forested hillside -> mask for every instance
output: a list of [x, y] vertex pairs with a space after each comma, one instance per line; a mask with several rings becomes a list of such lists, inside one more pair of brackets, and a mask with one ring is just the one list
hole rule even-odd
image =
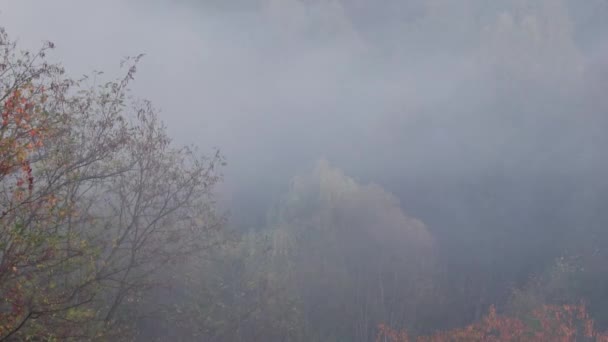
[[0, 0], [0, 341], [439, 341], [608, 341], [608, 159], [605, 152], [608, 145], [608, 0], [541, 0], [482, 1], [396, 0], [377, 1], [348, 0], [178, 0], [81, 2], [76, 0], [48, 2]]

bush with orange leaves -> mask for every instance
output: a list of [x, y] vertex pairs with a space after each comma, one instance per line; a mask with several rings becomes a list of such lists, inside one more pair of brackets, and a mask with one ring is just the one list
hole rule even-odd
[[484, 342], [514, 341], [523, 342], [531, 341], [538, 342], [603, 341], [608, 341], [608, 334], [596, 331], [593, 322], [583, 305], [566, 305], [561, 306], [547, 305], [533, 311], [529, 317], [519, 318], [498, 315], [494, 307], [490, 307], [489, 313], [481, 320], [466, 327], [443, 332], [439, 332], [428, 336], [411, 337], [406, 331], [396, 331], [384, 325], [380, 325], [376, 341], [381, 342], [465, 342], [475, 341]]

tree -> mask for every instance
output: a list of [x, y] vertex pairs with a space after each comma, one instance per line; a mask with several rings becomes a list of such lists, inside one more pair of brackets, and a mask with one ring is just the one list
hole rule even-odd
[[287, 195], [276, 211], [275, 218], [271, 223], [274, 255], [279, 260], [291, 260], [290, 270], [305, 320], [310, 332], [309, 340], [341, 340], [364, 341], [373, 338], [375, 325], [386, 320], [408, 327], [422, 328], [430, 302], [435, 296], [432, 280], [435, 269], [433, 240], [421, 222], [405, 215], [394, 197], [376, 185], [361, 185], [321, 160], [311, 175], [295, 178]]
[[395, 342], [406, 342], [410, 341], [425, 342], [463, 342], [468, 341], [491, 342], [514, 341], [527, 342], [538, 341], [542, 342], [557, 341], [570, 342], [587, 340], [594, 341], [608, 341], [608, 335], [597, 332], [594, 328], [593, 320], [588, 315], [585, 307], [581, 305], [565, 305], [561, 306], [543, 306], [534, 310], [530, 316], [524, 319], [510, 317], [497, 314], [494, 306], [490, 307], [489, 313], [481, 320], [466, 327], [419, 337], [413, 338], [405, 331], [396, 331], [380, 324], [376, 341]]
[[229, 242], [219, 245], [204, 256], [180, 268], [179, 272], [190, 276], [161, 294], [166, 300], [167, 311], [163, 319], [156, 319], [149, 323], [150, 327], [157, 326], [146, 338], [166, 339], [170, 336], [187, 340], [196, 339], [208, 341], [306, 341], [305, 328], [293, 272], [293, 262], [289, 259], [276, 257], [270, 232], [265, 231], [234, 235]]
[[1, 148], [2, 164], [0, 204], [3, 210], [1, 226], [0, 292], [9, 311], [0, 315], [0, 338], [35, 338], [88, 339], [126, 332], [117, 328], [132, 320], [133, 316], [123, 320], [118, 317], [128, 301], [131, 314], [136, 311], [136, 301], [161, 282], [161, 269], [172, 263], [177, 263], [204, 249], [210, 235], [222, 225], [215, 212], [212, 194], [214, 187], [221, 178], [218, 169], [223, 160], [218, 151], [207, 157], [190, 148], [174, 147], [150, 102], [134, 101], [127, 97], [128, 85], [135, 73], [135, 65], [141, 56], [126, 60], [128, 70], [124, 78], [99, 85], [89, 85], [87, 77], [80, 80], [62, 79], [63, 70], [44, 61], [45, 51], [53, 46], [49, 43], [37, 54], [23, 53], [19, 58], [15, 53], [16, 46], [3, 34], [2, 114], [3, 118]]

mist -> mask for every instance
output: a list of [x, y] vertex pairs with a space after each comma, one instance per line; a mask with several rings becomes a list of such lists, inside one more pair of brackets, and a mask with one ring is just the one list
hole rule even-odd
[[[73, 77], [103, 69], [105, 78], [120, 74], [120, 59], [144, 52], [131, 87], [133, 96], [151, 99], [173, 142], [220, 149], [227, 161], [217, 192], [220, 210], [227, 214], [227, 225], [237, 231], [263, 231], [276, 220], [271, 218], [293, 186], [294, 176], [308, 174], [323, 160], [359, 184], [373, 184], [395, 197], [399, 211], [422, 222], [436, 243], [441, 282], [456, 284], [483, 283], [480, 298], [469, 309], [466, 294], [448, 309], [462, 308], [467, 312], [457, 318], [434, 317], [421, 332], [467, 324], [481, 317], [489, 305], [508, 303], [512, 289], [526, 286], [531, 278], [550, 269], [558, 257], [586, 254], [577, 250], [603, 250], [608, 220], [604, 204], [608, 192], [606, 148], [608, 63], [608, 2], [601, 0], [489, 1], [406, 1], [274, 0], [224, 1], [213, 0], [97, 1], [56, 0], [51, 2], [1, 0], [0, 23], [22, 48], [35, 48], [48, 39], [57, 46], [48, 58], [62, 63]], [[455, 297], [459, 290], [446, 289]], [[608, 315], [597, 319], [606, 324]]]

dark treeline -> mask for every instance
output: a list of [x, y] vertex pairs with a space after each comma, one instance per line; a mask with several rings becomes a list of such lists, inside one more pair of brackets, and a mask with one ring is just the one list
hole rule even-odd
[[[606, 341], [608, 328], [608, 212], [607, 103], [608, 69], [608, 2], [602, 0], [435, 1], [252, 0], [248, 1], [181, 0], [173, 3], [159, 1], [97, 4], [99, 12], [121, 11], [128, 22], [110, 26], [116, 47], [124, 43], [139, 49], [139, 42], [120, 39], [180, 36], [145, 46], [151, 53], [123, 59], [118, 79], [96, 72], [73, 78], [70, 65], [83, 66], [84, 48], [46, 44], [31, 50], [2, 30], [0, 43], [0, 340], [149, 341]], [[0, 10], [11, 34], [11, 10], [42, 18], [38, 10], [7, 1]], [[68, 36], [103, 31], [92, 12], [82, 33], [64, 32]], [[63, 0], [44, 9], [52, 14], [78, 4]], [[113, 58], [112, 45], [99, 42], [105, 58]], [[45, 21], [24, 30], [44, 32]], [[143, 93], [163, 109], [137, 97]], [[218, 145], [222, 152], [199, 148]]]

